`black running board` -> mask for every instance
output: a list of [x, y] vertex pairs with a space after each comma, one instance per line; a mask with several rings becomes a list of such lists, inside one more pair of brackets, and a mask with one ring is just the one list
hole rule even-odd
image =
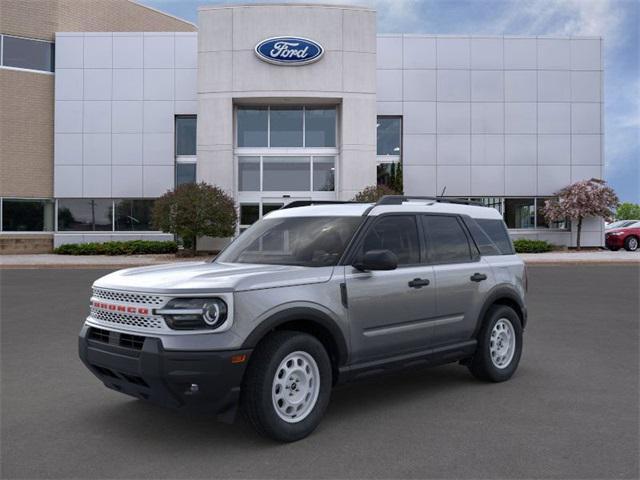
[[473, 339], [464, 342], [396, 356], [365, 362], [340, 367], [338, 383], [344, 383], [369, 376], [396, 370], [417, 366], [435, 366], [458, 361], [473, 355], [476, 349], [477, 341]]

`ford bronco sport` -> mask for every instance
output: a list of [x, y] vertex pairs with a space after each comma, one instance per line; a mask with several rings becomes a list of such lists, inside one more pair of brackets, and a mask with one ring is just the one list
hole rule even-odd
[[214, 261], [194, 262], [120, 270], [98, 279], [93, 286], [90, 313], [79, 335], [79, 355], [85, 364], [108, 388], [165, 406], [199, 408], [219, 414], [223, 420], [233, 420], [238, 403], [257, 432], [280, 441], [294, 441], [309, 435], [318, 425], [328, 405], [333, 385], [381, 371], [456, 362], [466, 365], [476, 378], [497, 383], [511, 378], [519, 363], [527, 314], [524, 299], [526, 286], [525, 267], [515, 253], [499, 211], [465, 202], [421, 197], [387, 196], [374, 204], [344, 203], [298, 206], [295, 202], [267, 215], [234, 240]]

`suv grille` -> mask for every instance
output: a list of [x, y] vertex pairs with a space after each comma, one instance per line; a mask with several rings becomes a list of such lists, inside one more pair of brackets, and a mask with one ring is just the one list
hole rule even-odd
[[141, 304], [153, 306], [162, 306], [166, 301], [164, 297], [156, 295], [139, 294], [135, 293], [130, 293], [93, 288], [93, 297], [97, 299], [109, 300], [111, 301], [134, 304]]
[[97, 341], [104, 343], [109, 343], [110, 337], [110, 333], [109, 331], [92, 327], [89, 331], [89, 339]]
[[164, 328], [164, 322], [161, 317], [157, 317], [134, 315], [103, 310], [91, 307], [91, 317], [99, 321], [115, 325], [134, 327], [140, 329], [146, 329], [159, 330]]

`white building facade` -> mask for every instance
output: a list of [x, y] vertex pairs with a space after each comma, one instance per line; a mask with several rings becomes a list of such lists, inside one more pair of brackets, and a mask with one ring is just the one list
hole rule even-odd
[[[375, 10], [359, 7], [308, 5], [226, 5], [199, 9], [198, 33], [58, 33], [56, 40], [55, 97], [55, 244], [130, 238], [171, 238], [150, 228], [149, 219], [152, 201], [181, 182], [202, 181], [222, 187], [237, 200], [242, 230], [267, 212], [295, 199], [348, 200], [365, 187], [382, 182], [412, 195], [472, 198], [501, 210], [514, 237], [539, 238], [566, 245], [576, 244], [569, 223], [549, 224], [540, 211], [544, 201], [561, 188], [577, 180], [603, 177], [602, 41], [598, 38], [493, 37], [410, 35], [376, 35]], [[316, 61], [280, 65], [256, 52], [257, 45], [273, 39], [291, 43], [302, 40], [298, 47], [302, 56], [319, 47]], [[583, 245], [602, 245], [602, 222], [594, 218], [583, 225]], [[218, 242], [204, 240], [200, 248], [216, 249]]]

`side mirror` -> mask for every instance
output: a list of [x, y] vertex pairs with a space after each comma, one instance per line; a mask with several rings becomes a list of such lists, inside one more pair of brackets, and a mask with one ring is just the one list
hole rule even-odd
[[378, 270], [393, 270], [397, 268], [398, 264], [398, 259], [396, 255], [389, 250], [383, 249], [377, 250], [370, 250], [365, 253], [362, 258], [354, 263], [353, 267], [361, 271]]

